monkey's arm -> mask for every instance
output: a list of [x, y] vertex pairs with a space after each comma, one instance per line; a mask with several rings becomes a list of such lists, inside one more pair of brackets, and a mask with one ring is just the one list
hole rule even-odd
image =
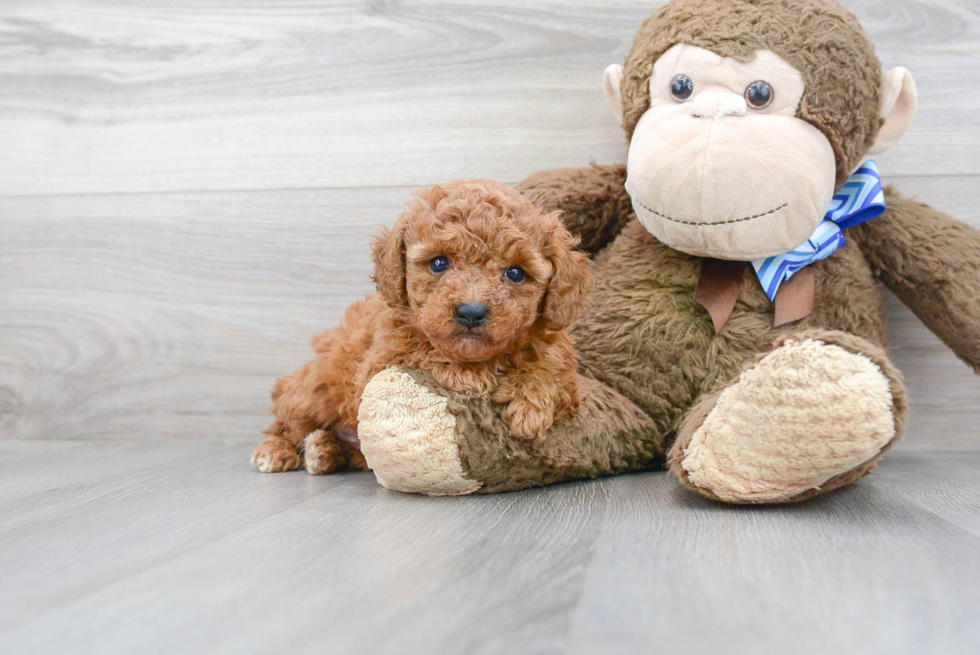
[[625, 190], [626, 169], [624, 165], [610, 166], [593, 165], [589, 167], [560, 169], [535, 173], [518, 184], [517, 189], [527, 197], [542, 212], [562, 210], [562, 221], [571, 233], [581, 238], [580, 249], [593, 254], [597, 252], [614, 239], [633, 214], [631, 201]]
[[904, 302], [960, 358], [980, 374], [980, 231], [924, 204], [901, 196], [890, 187], [885, 189], [887, 209], [883, 215], [849, 230], [859, 243], [876, 276]]

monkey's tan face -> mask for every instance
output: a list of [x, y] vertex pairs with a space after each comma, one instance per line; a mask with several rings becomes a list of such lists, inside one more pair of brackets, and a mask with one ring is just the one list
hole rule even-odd
[[649, 87], [651, 106], [637, 123], [629, 148], [626, 187], [639, 220], [658, 239], [673, 248], [694, 255], [733, 260], [749, 260], [776, 255], [795, 248], [812, 235], [831, 202], [835, 187], [835, 157], [829, 142], [819, 130], [795, 116], [805, 88], [800, 72], [769, 50], [758, 51], [753, 61], [745, 63], [690, 45], [677, 45], [668, 50], [654, 65]]

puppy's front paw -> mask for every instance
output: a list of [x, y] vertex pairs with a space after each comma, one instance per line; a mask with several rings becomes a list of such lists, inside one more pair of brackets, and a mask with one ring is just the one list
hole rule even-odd
[[260, 443], [253, 453], [250, 460], [251, 466], [259, 472], [268, 473], [289, 471], [301, 468], [302, 464], [299, 454], [293, 445], [281, 438], [270, 437]]
[[508, 403], [503, 413], [504, 418], [510, 426], [514, 436], [524, 439], [539, 439], [543, 438], [554, 422], [554, 411], [550, 408], [544, 408], [522, 399], [514, 399]]
[[304, 444], [304, 463], [307, 472], [312, 475], [320, 475], [329, 474], [345, 467], [346, 461], [342, 448], [335, 436], [331, 433], [321, 429], [310, 433], [306, 438]]

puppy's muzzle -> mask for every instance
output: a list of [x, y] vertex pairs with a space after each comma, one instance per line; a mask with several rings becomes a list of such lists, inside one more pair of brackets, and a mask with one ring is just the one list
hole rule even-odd
[[488, 316], [488, 310], [485, 304], [464, 303], [457, 306], [455, 310], [455, 320], [461, 325], [469, 329], [478, 327], [485, 322]]

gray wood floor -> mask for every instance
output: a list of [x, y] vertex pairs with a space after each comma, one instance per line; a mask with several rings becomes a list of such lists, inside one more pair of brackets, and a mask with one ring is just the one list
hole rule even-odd
[[694, 653], [969, 653], [979, 644], [980, 568], [980, 446], [911, 444], [896, 450], [872, 480], [801, 506], [744, 509], [719, 506], [684, 492], [662, 473], [631, 475], [495, 496], [448, 499], [412, 496], [385, 491], [366, 473], [311, 478], [303, 473], [259, 476], [244, 466], [250, 447], [195, 440], [175, 449], [171, 441], [0, 442], [6, 472], [0, 486], [5, 505], [0, 526], [0, 648], [1, 652], [166, 653], [188, 652], [499, 653], [689, 652]]
[[[270, 383], [308, 358], [308, 336], [337, 320], [345, 306], [370, 289], [367, 238], [380, 224], [391, 223], [415, 186], [481, 175], [512, 183], [539, 169], [624, 161], [623, 138], [601, 95], [601, 70], [624, 57], [637, 26], [658, 2], [326, 2], [321, 0], [67, 1], [7, 0], [0, 7], [0, 652], [413, 652], [980, 653], [980, 381], [896, 300], [890, 297], [892, 354], [907, 378], [913, 405], [908, 434], [871, 479], [803, 506], [744, 509], [716, 506], [682, 492], [662, 473], [634, 475], [492, 497], [437, 499], [388, 493], [368, 474], [263, 476], [249, 470], [246, 459], [266, 422]], [[920, 114], [902, 142], [878, 161], [886, 181], [980, 228], [980, 4], [975, 0], [848, 0], [876, 42], [883, 63], [911, 68], [920, 92]]]

